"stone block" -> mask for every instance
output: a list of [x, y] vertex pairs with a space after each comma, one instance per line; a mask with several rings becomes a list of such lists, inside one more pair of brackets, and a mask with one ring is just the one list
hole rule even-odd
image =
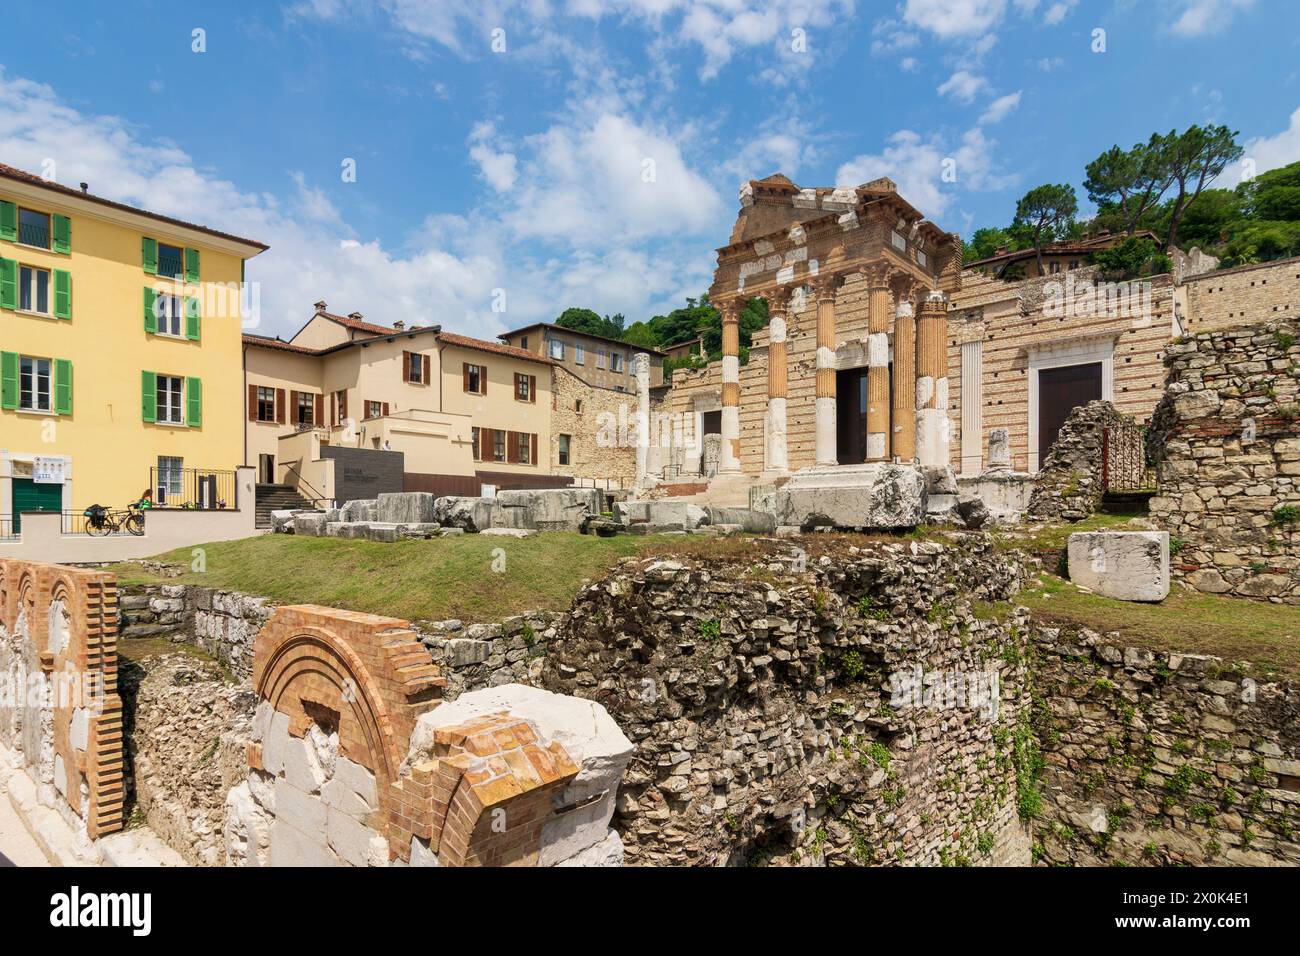
[[291, 738], [289, 732], [289, 715], [276, 711], [272, 714], [263, 739], [262, 759], [264, 769], [269, 773], [274, 775], [283, 772], [286, 749]]
[[373, 499], [355, 499], [346, 503], [339, 509], [340, 515], [339, 520], [345, 522], [368, 522], [377, 519], [377, 501]]
[[321, 536], [325, 533], [325, 529], [327, 522], [325, 512], [298, 512], [293, 519], [293, 525], [294, 533], [298, 535]]
[[436, 515], [436, 499], [433, 494], [425, 492], [401, 492], [397, 493], [382, 493], [377, 497], [375, 520], [385, 524], [438, 523]]
[[539, 532], [535, 529], [531, 529], [504, 527], [491, 527], [481, 531], [480, 534], [491, 536], [509, 537], [518, 538], [526, 538], [534, 536]]
[[399, 525], [390, 523], [373, 522], [367, 525], [366, 540], [389, 543], [394, 543], [400, 538]]
[[1070, 579], [1075, 583], [1103, 596], [1127, 601], [1156, 602], [1163, 600], [1169, 594], [1169, 536], [1167, 532], [1135, 531], [1131, 532], [1079, 532], [1070, 535], [1068, 545], [1068, 562]]
[[388, 861], [388, 845], [386, 840], [376, 831], [350, 816], [330, 808], [327, 812], [325, 832], [328, 845], [344, 863], [354, 866], [385, 866]]
[[661, 528], [675, 527], [676, 530], [693, 530], [708, 521], [708, 514], [705, 509], [689, 502], [668, 500], [632, 500], [615, 504], [615, 513], [625, 525], [647, 524]]
[[737, 525], [744, 533], [769, 534], [775, 532], [777, 525], [776, 517], [772, 513], [741, 508], [722, 508], [709, 506], [705, 509], [708, 525]]
[[493, 499], [484, 497], [445, 496], [437, 499], [435, 503], [435, 520], [444, 527], [457, 528], [470, 533], [476, 533], [491, 527], [493, 511]]
[[911, 528], [921, 523], [925, 516], [926, 480], [924, 472], [916, 466], [889, 464], [867, 464], [863, 465], [808, 469], [795, 474], [785, 486], [760, 496], [756, 503], [757, 509], [773, 513], [778, 525], [796, 525], [802, 528], [825, 527], [881, 529]]
[[513, 490], [498, 492], [493, 504], [492, 525], [496, 527], [549, 531], [581, 531], [584, 522], [589, 518], [601, 514], [602, 499], [600, 490], [592, 488], [555, 488], [551, 489]]
[[320, 831], [309, 835], [289, 824], [278, 815], [270, 827], [269, 848], [269, 862], [272, 867], [298, 867], [303, 868], [332, 867], [341, 865], [339, 859], [326, 843], [323, 822]]
[[290, 784], [283, 778], [278, 778], [275, 783], [274, 791], [275, 811], [277, 821], [281, 821], [306, 834], [319, 837], [323, 842], [326, 819], [326, 806], [320, 797], [306, 792]]

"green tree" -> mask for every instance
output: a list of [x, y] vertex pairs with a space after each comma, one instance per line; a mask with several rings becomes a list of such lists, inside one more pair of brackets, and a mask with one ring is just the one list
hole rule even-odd
[[1031, 247], [1033, 243], [1032, 234], [1025, 228], [1015, 225], [1006, 228], [988, 227], [976, 230], [971, 239], [963, 248], [963, 261], [969, 263], [992, 257], [997, 254], [999, 249], [1014, 251]]
[[1187, 207], [1176, 238], [1179, 247], [1188, 250], [1196, 246], [1203, 248], [1222, 245], [1230, 239], [1233, 233], [1241, 227], [1245, 212], [1245, 205], [1239, 191], [1223, 189], [1206, 189], [1197, 201]]
[[1077, 197], [1073, 186], [1046, 184], [1030, 190], [1017, 204], [1015, 224], [1029, 229], [1032, 233], [1039, 274], [1044, 271], [1042, 253], [1044, 244], [1052, 241], [1067, 233], [1073, 226], [1078, 207]]
[[1172, 266], [1169, 257], [1160, 251], [1155, 241], [1145, 236], [1129, 236], [1115, 246], [1094, 253], [1091, 258], [1104, 276], [1110, 279], [1132, 279], [1148, 275], [1168, 273]]
[[559, 315], [553, 324], [580, 332], [619, 340], [623, 334], [624, 317], [620, 314], [603, 317], [590, 309], [570, 307]]
[[1137, 229], [1144, 215], [1158, 203], [1174, 181], [1158, 136], [1154, 134], [1148, 144], [1138, 144], [1126, 152], [1116, 145], [1102, 154], [1086, 167], [1085, 188], [1091, 201], [1103, 212], [1115, 211], [1123, 231], [1130, 235]]
[[1206, 187], [1220, 175], [1229, 164], [1240, 159], [1244, 151], [1236, 142], [1237, 133], [1222, 125], [1202, 127], [1195, 124], [1182, 134], [1173, 131], [1159, 139], [1160, 162], [1167, 166], [1176, 189], [1166, 240], [1166, 250], [1174, 247], [1181, 221], [1189, 205], [1195, 201]]

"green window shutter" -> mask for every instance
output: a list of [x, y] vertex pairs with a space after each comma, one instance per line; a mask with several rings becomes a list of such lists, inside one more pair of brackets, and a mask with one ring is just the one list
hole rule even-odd
[[52, 218], [53, 224], [53, 250], [58, 253], [69, 254], [71, 250], [71, 227], [69, 217], [57, 214], [53, 214]]
[[186, 399], [187, 409], [186, 424], [190, 427], [199, 427], [202, 423], [202, 390], [201, 379], [194, 377], [189, 377], [186, 381]]
[[18, 354], [14, 352], [0, 352], [0, 408], [7, 410], [17, 409], [18, 404], [19, 391], [18, 372]]
[[59, 415], [70, 415], [72, 411], [72, 365], [70, 360], [62, 359], [56, 359], [54, 363], [54, 384], [55, 412]]
[[200, 250], [187, 248], [184, 250], [185, 276], [187, 282], [198, 283], [200, 280]]
[[145, 286], [143, 292], [143, 305], [144, 327], [146, 333], [153, 334], [157, 332], [156, 294], [155, 289]]
[[71, 277], [68, 271], [55, 269], [53, 273], [54, 279], [54, 313], [57, 318], [64, 319], [71, 319]]
[[18, 265], [16, 260], [6, 259], [0, 259], [0, 308], [13, 310], [17, 308], [18, 296]]
[[10, 241], [17, 241], [17, 208], [15, 203], [6, 201], [0, 201], [0, 239]]
[[156, 373], [149, 371], [142, 371], [142, 418], [145, 423], [156, 423], [157, 398], [156, 387]]
[[185, 329], [186, 338], [192, 340], [199, 340], [201, 332], [201, 319], [199, 309], [199, 301], [197, 297], [187, 297], [185, 301]]
[[157, 275], [158, 260], [157, 241], [148, 237], [142, 237], [142, 262], [143, 270], [148, 274]]

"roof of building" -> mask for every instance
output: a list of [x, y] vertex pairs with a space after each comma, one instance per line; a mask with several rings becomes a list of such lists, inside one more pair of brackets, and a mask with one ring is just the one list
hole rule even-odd
[[275, 337], [265, 336], [249, 333], [243, 333], [242, 338], [243, 345], [261, 347], [300, 354], [316, 356], [325, 354], [333, 349], [313, 349], [292, 344]]
[[538, 328], [547, 329], [557, 329], [568, 334], [620, 345], [635, 351], [640, 351], [656, 355], [666, 355], [664, 351], [656, 348], [634, 344], [623, 340], [569, 328], [553, 323], [538, 322], [510, 331], [499, 334], [499, 338], [505, 338], [521, 334]]
[[44, 179], [37, 175], [0, 163], [0, 178], [24, 183], [81, 200], [124, 211], [130, 212], [172, 225], [257, 248], [261, 252], [269, 248], [266, 244], [176, 218], [153, 212], [115, 201]]
[[527, 350], [504, 344], [483, 340], [448, 332], [440, 332], [438, 336], [439, 340], [451, 345], [508, 356], [522, 360], [535, 362], [541, 364], [552, 365], [556, 364], [552, 359], [537, 354]]
[[[1104, 232], [1079, 240], [1066, 240], [1045, 245], [1042, 251], [1044, 255], [1084, 255], [1112, 247], [1128, 238], [1127, 234]], [[995, 265], [1006, 265], [1023, 260], [1035, 258], [1037, 254], [1032, 246], [1026, 249], [1002, 251], [990, 257], [964, 264], [963, 269], [983, 269]], [[1133, 233], [1134, 237], [1148, 238], [1159, 244], [1161, 240], [1154, 232], [1144, 230]]]

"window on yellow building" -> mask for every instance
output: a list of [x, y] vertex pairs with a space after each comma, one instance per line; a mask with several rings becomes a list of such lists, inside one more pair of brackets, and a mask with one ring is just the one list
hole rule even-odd
[[50, 315], [50, 271], [23, 265], [20, 269], [20, 295], [19, 308], [24, 311], [34, 312], [46, 315]]
[[492, 435], [493, 439], [493, 460], [500, 462], [506, 461], [506, 444], [507, 432], [498, 429], [493, 431]]
[[46, 249], [50, 249], [50, 214], [38, 212], [20, 207], [18, 217], [18, 240], [20, 244]]
[[51, 410], [51, 361], [46, 359], [21, 356], [20, 361], [19, 390], [19, 408], [23, 410], [47, 412]]
[[182, 248], [162, 243], [157, 245], [158, 257], [157, 275], [166, 277], [181, 278], [184, 274], [184, 252]]
[[157, 397], [156, 414], [156, 421], [161, 423], [184, 424], [183, 379], [179, 377], [159, 374], [156, 378], [156, 393]]
[[155, 313], [157, 321], [157, 334], [178, 337], [182, 337], [184, 333], [182, 316], [183, 312], [183, 303], [181, 297], [171, 294], [158, 294], [155, 300]]

